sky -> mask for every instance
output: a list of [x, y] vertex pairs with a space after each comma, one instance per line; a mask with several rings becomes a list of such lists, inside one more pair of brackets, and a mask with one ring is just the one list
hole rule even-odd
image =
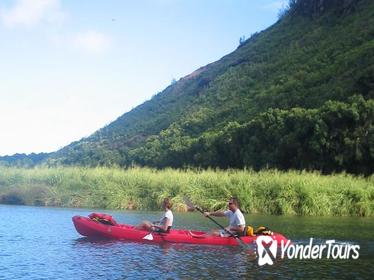
[[179, 80], [198, 68], [217, 60], [236, 49], [242, 36], [248, 38], [254, 33], [265, 29], [276, 22], [279, 10], [287, 4], [286, 0], [113, 0], [0, 0], [0, 156], [18, 153], [51, 152], [91, 134], [147, 100], [168, 86], [173, 79]]

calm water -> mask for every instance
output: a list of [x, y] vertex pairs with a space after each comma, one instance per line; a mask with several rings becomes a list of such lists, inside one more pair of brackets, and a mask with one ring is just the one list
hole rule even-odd
[[[44, 208], [0, 205], [0, 279], [124, 279], [128, 278], [165, 279], [220, 279], [224, 278], [267, 279], [311, 278], [328, 279], [372, 279], [374, 274], [374, 219], [370, 218], [283, 217], [273, 216], [247, 215], [247, 221], [255, 225], [263, 224], [283, 233], [295, 243], [308, 243], [311, 236], [321, 242], [330, 239], [361, 245], [359, 260], [337, 260], [328, 259], [316, 260], [277, 260], [274, 265], [258, 266], [254, 252], [245, 252], [239, 248], [171, 244], [163, 246], [119, 241], [99, 241], [93, 242], [79, 236], [71, 221], [71, 217], [76, 214], [87, 215], [94, 210], [81, 209]], [[211, 229], [215, 225], [197, 213], [175, 213], [175, 228]], [[127, 212], [105, 211], [115, 217], [117, 222], [135, 224], [144, 219], [156, 220], [161, 213], [153, 212]]]

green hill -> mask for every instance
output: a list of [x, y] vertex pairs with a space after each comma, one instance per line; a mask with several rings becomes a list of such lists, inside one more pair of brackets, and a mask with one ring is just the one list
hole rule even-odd
[[137, 107], [87, 138], [74, 142], [49, 156], [46, 163], [50, 165], [115, 165], [124, 166], [135, 164], [161, 168], [168, 166], [174, 167], [193, 166], [202, 167], [239, 168], [248, 167], [256, 169], [268, 168], [321, 170], [325, 173], [345, 171], [353, 173], [372, 174], [374, 166], [374, 2], [370, 0], [298, 0], [293, 0], [276, 24], [246, 40], [234, 51], [218, 61], [202, 67], [171, 85], [148, 101]]

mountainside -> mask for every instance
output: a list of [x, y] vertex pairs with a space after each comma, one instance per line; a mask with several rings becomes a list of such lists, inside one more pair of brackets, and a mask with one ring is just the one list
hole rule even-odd
[[50, 165], [116, 165], [125, 166], [135, 164], [159, 167], [178, 167], [189, 166], [233, 168], [251, 167], [257, 169], [266, 168], [295, 169], [314, 169], [330, 172], [345, 170], [349, 172], [369, 174], [373, 172], [374, 158], [374, 2], [370, 0], [293, 0], [278, 22], [263, 32], [255, 34], [230, 54], [215, 62], [201, 68], [171, 85], [148, 101], [137, 107], [87, 138], [74, 142], [49, 156], [46, 163]]

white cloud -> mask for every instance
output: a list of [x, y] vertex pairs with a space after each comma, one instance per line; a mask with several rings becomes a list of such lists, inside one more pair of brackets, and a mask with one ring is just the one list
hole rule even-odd
[[274, 11], [278, 11], [287, 7], [289, 1], [287, 0], [277, 0], [263, 6], [264, 9], [272, 10]]
[[79, 51], [84, 53], [93, 54], [98, 54], [106, 52], [110, 48], [112, 44], [111, 38], [103, 33], [93, 30], [82, 32], [72, 34], [55, 34], [49, 38], [51, 43], [57, 47], [64, 49], [68, 49], [74, 51]]
[[59, 22], [63, 20], [64, 14], [60, 7], [60, 0], [16, 0], [14, 5], [12, 7], [5, 9], [1, 9], [0, 13], [1, 19], [4, 24], [9, 27], [18, 25], [25, 26], [33, 26], [39, 23], [44, 21], [49, 23], [54, 22]]
[[105, 52], [110, 46], [111, 45], [111, 41], [109, 37], [102, 33], [96, 31], [90, 30], [92, 31], [81, 32], [83, 33], [76, 34], [71, 38], [70, 42], [71, 44], [75, 49], [83, 51], [88, 53], [95, 54]]

